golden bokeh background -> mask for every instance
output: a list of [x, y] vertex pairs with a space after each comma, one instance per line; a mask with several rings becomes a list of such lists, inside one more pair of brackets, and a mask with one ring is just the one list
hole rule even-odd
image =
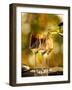
[[[40, 36], [41, 37], [45, 35], [47, 35], [48, 41], [48, 42], [45, 48], [47, 47], [47, 50], [51, 50], [51, 51], [47, 56], [43, 57], [44, 56], [40, 53], [42, 52], [38, 52], [36, 55], [36, 66], [39, 67], [44, 67], [42, 66], [49, 67], [63, 67], [63, 26], [59, 26], [60, 23], [64, 21], [62, 19], [63, 15], [51, 14], [45, 14], [39, 13], [41, 14], [33, 13], [21, 13], [21, 33], [22, 31], [21, 35], [22, 33], [21, 38], [21, 42], [22, 50], [21, 48], [22, 56], [21, 54], [22, 58], [22, 65], [24, 65], [24, 64], [30, 67], [31, 68], [33, 68], [35, 64], [35, 57], [34, 52], [31, 51], [29, 47], [30, 40], [31, 36], [31, 34], [34, 34], [35, 38], [36, 37]], [[42, 63], [43, 61], [45, 57], [45, 64]]]

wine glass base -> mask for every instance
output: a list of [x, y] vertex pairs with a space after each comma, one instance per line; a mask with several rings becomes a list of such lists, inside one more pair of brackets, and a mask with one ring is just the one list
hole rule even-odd
[[35, 71], [34, 76], [48, 76], [48, 68], [36, 68]]

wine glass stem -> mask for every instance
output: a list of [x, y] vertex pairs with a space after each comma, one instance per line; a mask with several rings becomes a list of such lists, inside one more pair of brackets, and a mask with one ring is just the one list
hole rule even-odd
[[34, 76], [36, 76], [36, 53], [34, 53], [35, 55], [35, 65], [34, 68], [35, 66], [34, 70], [35, 68]]

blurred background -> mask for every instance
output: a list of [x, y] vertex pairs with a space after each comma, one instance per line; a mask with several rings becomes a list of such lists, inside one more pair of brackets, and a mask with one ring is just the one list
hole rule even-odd
[[22, 73], [28, 69], [41, 68], [47, 68], [52, 72], [61, 71], [63, 75], [63, 15], [51, 14], [35, 13], [21, 13], [21, 27], [22, 33], [21, 37], [22, 53]]

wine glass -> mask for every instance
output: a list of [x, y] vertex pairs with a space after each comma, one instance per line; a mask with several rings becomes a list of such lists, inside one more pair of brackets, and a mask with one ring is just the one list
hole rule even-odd
[[35, 57], [34, 70], [34, 76], [36, 76], [36, 55], [38, 52], [38, 48], [39, 42], [38, 38], [35, 37], [35, 35], [31, 34], [30, 38], [29, 47], [30, 51], [31, 50]]
[[[46, 64], [46, 56], [47, 58], [49, 53], [50, 53], [48, 48], [47, 47], [48, 42], [47, 44], [48, 37], [42, 34], [39, 34], [36, 38], [36, 36], [32, 34], [30, 38], [32, 38], [30, 40], [29, 47], [32, 51], [35, 56], [34, 71], [35, 69], [34, 76], [47, 76], [48, 75], [48, 71], [49, 67], [47, 66], [50, 66]], [[43, 60], [42, 58], [42, 63], [40, 67], [37, 66], [36, 58], [36, 54], [40, 52], [42, 54]], [[49, 64], [49, 63], [48, 62], [48, 64]]]

